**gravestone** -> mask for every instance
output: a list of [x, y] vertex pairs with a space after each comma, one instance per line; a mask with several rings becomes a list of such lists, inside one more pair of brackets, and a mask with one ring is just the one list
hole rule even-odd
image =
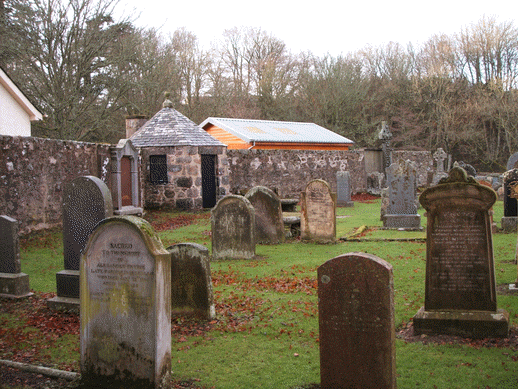
[[84, 176], [75, 179], [67, 184], [64, 191], [62, 204], [64, 261], [64, 270], [56, 273], [57, 297], [48, 300], [48, 305], [53, 309], [60, 309], [76, 311], [79, 307], [79, 272], [80, 256], [92, 231], [100, 221], [113, 215], [113, 206], [111, 193], [106, 184], [98, 178], [93, 176]]
[[252, 205], [245, 197], [236, 195], [228, 195], [218, 201], [216, 205], [211, 211], [212, 249], [212, 253], [213, 259], [253, 259], [255, 256], [255, 211]]
[[193, 316], [209, 320], [215, 318], [215, 308], [211, 276], [209, 252], [206, 247], [195, 243], [180, 243], [168, 247], [167, 250], [171, 255], [171, 289], [172, 315], [185, 316]]
[[262, 186], [257, 186], [248, 191], [244, 198], [249, 200], [255, 211], [255, 218], [256, 228], [255, 235], [257, 243], [268, 244], [277, 244], [285, 241], [284, 227], [281, 202], [278, 196], [271, 190]]
[[392, 164], [387, 170], [388, 200], [387, 207], [382, 217], [384, 229], [395, 229], [416, 230], [421, 229], [420, 215], [417, 213], [416, 196], [416, 167], [414, 163], [408, 160], [406, 161], [401, 160], [399, 163]]
[[329, 184], [325, 180], [316, 179], [308, 183], [304, 192], [301, 193], [301, 239], [325, 243], [335, 241], [336, 235], [336, 194], [331, 192]]
[[17, 220], [5, 215], [0, 215], [0, 297], [15, 298], [22, 298], [31, 296], [29, 285], [29, 276], [21, 271], [21, 262], [19, 244], [19, 233], [18, 235], [19, 224]]
[[351, 199], [351, 182], [350, 173], [347, 171], [340, 171], [336, 173], [337, 185], [337, 206], [353, 207], [354, 203]]
[[448, 175], [445, 171], [444, 167], [444, 163], [447, 158], [448, 158], [448, 154], [441, 148], [438, 148], [434, 154], [433, 153], [433, 158], [436, 162], [437, 164], [435, 172], [432, 179], [432, 184], [435, 185], [443, 178], [447, 177]]
[[321, 388], [326, 389], [354, 388], [375, 389], [396, 389], [396, 383], [394, 304], [394, 293], [392, 267], [389, 263], [373, 255], [361, 253], [349, 253], [331, 259], [318, 268], [318, 292]]
[[506, 171], [503, 175], [503, 181], [504, 197], [503, 201], [504, 205], [504, 215], [501, 220], [501, 227], [506, 232], [516, 231], [518, 228], [518, 201], [517, 203], [518, 195], [518, 168], [513, 168], [512, 170]]
[[104, 220], [95, 228], [81, 257], [81, 304], [80, 313], [81, 327], [80, 332], [81, 374], [85, 387], [116, 387], [161, 388], [169, 380], [171, 368], [171, 268], [170, 255], [164, 248], [160, 240], [150, 225], [146, 221], [135, 216], [118, 216]]
[[424, 305], [413, 318], [414, 330], [415, 334], [446, 334], [473, 337], [504, 337], [508, 335], [509, 318], [508, 313], [497, 308], [491, 227], [489, 210], [496, 200], [496, 194], [491, 188], [479, 184], [460, 167], [455, 167], [450, 170], [449, 177], [444, 179], [436, 186], [427, 189], [420, 195], [420, 201], [427, 212], [427, 236], [425, 301]]
[[116, 146], [110, 149], [111, 153], [111, 181], [114, 215], [142, 215], [143, 209], [140, 205], [139, 173], [138, 164], [139, 155], [137, 150], [129, 139], [121, 139]]
[[507, 163], [506, 170], [508, 171], [513, 169], [518, 168], [518, 152], [515, 152], [517, 153], [512, 154], [508, 160]]

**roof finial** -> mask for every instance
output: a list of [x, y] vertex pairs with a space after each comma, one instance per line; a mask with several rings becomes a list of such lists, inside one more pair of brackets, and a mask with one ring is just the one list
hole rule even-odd
[[165, 99], [163, 103], [163, 108], [173, 108], [173, 104], [171, 100], [169, 100], [170, 94], [170, 92], [166, 92], [164, 93]]

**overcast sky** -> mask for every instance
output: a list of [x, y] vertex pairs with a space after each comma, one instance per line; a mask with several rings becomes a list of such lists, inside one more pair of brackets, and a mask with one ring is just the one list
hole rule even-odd
[[120, 0], [118, 10], [131, 17], [138, 17], [134, 23], [138, 26], [159, 28], [164, 35], [174, 32], [177, 28], [184, 27], [195, 34], [202, 46], [208, 48], [211, 42], [222, 39], [222, 32], [233, 27], [259, 27], [286, 43], [288, 49], [293, 53], [308, 51], [320, 56], [327, 53], [336, 56], [361, 49], [369, 45], [378, 46], [394, 41], [405, 45], [409, 42], [418, 45], [437, 33], [453, 34], [459, 32], [461, 28], [478, 21], [484, 16], [496, 16], [499, 22], [511, 21], [518, 26], [518, 1], [514, 0], [438, 0], [425, 2], [412, 0], [356, 0], [350, 1], [328, 0], [299, 1], [285, 0], [266, 0], [256, 1], [234, 0]]

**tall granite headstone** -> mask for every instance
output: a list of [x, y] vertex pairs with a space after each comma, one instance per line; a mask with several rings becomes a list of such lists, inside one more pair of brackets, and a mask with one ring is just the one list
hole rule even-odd
[[507, 232], [517, 231], [518, 227], [518, 168], [514, 168], [503, 173], [504, 205], [504, 215], [501, 220], [502, 229]]
[[427, 189], [420, 195], [420, 201], [427, 212], [427, 237], [425, 303], [413, 319], [415, 333], [420, 334], [438, 333], [474, 337], [504, 337], [508, 336], [509, 320], [508, 312], [497, 308], [491, 227], [489, 210], [496, 200], [496, 194], [491, 188], [479, 184], [460, 167], [455, 167], [450, 170], [448, 178], [444, 178], [435, 186]]
[[19, 224], [17, 220], [5, 215], [0, 215], [0, 297], [15, 298], [20, 298], [27, 297], [32, 295], [29, 288], [29, 276], [21, 271], [21, 261], [19, 245], [19, 233], [18, 235]]
[[194, 243], [179, 243], [166, 248], [171, 255], [171, 289], [172, 315], [185, 316], [193, 316], [209, 320], [215, 318], [215, 308], [211, 275], [209, 250], [204, 246]]
[[80, 330], [81, 374], [85, 387], [120, 387], [157, 388], [165, 387], [171, 373], [171, 267], [170, 256], [148, 222], [135, 216], [119, 216], [103, 220], [92, 233], [85, 250], [81, 256], [81, 305], [80, 312], [81, 326]]
[[336, 237], [336, 194], [331, 192], [329, 184], [325, 180], [316, 179], [308, 183], [304, 192], [301, 193], [301, 239], [325, 243], [334, 241]]
[[275, 192], [263, 186], [258, 186], [249, 190], [245, 196], [250, 202], [254, 208], [255, 212], [256, 232], [256, 242], [266, 244], [277, 244], [285, 241], [285, 236], [281, 201]]
[[353, 207], [354, 203], [351, 199], [351, 182], [350, 173], [347, 171], [339, 171], [336, 173], [337, 187], [337, 206]]
[[412, 162], [408, 160], [392, 164], [387, 170], [388, 200], [387, 208], [383, 217], [383, 228], [392, 229], [421, 229], [420, 216], [417, 212], [416, 197], [416, 165]]
[[354, 388], [371, 389], [396, 389], [396, 383], [394, 304], [394, 293], [392, 267], [389, 263], [373, 255], [361, 253], [349, 253], [331, 259], [318, 268], [319, 333], [320, 347], [321, 388], [326, 389]]
[[63, 224], [64, 270], [56, 273], [57, 297], [49, 300], [48, 305], [54, 309], [60, 309], [77, 310], [79, 306], [79, 270], [80, 256], [90, 235], [99, 222], [113, 215], [113, 205], [111, 193], [107, 185], [97, 177], [91, 176], [83, 176], [75, 179], [67, 184], [64, 189], [62, 210]]
[[213, 259], [253, 259], [255, 256], [255, 247], [256, 243], [255, 232], [255, 211], [252, 205], [245, 197], [236, 195], [228, 195], [218, 201], [216, 205], [211, 211], [212, 247], [212, 253]]

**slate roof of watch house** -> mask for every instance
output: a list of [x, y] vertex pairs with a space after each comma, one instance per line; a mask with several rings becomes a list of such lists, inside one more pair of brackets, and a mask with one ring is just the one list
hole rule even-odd
[[209, 117], [199, 125], [210, 134], [224, 143], [230, 148], [267, 148], [271, 149], [280, 148], [302, 148], [323, 149], [336, 148], [345, 150], [355, 142], [325, 128], [313, 123], [293, 122], [258, 120], [222, 118]]
[[181, 146], [226, 146], [210, 135], [188, 118], [173, 108], [171, 101], [167, 100], [163, 103], [163, 108], [159, 111], [138, 130], [130, 138], [135, 147], [158, 147]]

